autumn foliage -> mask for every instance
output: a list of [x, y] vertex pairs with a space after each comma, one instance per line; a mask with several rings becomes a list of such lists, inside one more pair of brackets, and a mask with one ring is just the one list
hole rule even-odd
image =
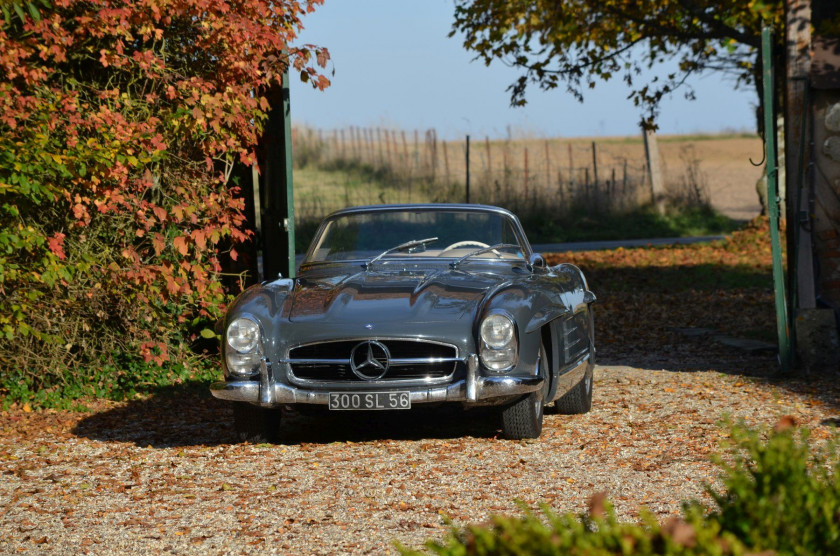
[[[509, 87], [512, 105], [525, 104], [528, 86], [550, 90], [562, 85], [579, 100], [599, 81], [620, 78], [626, 85], [629, 99], [644, 110], [644, 122], [653, 125], [661, 99], [681, 88], [689, 98], [694, 92], [686, 82], [689, 77], [711, 71], [727, 73], [739, 85], [757, 85], [761, 66], [759, 59], [761, 28], [766, 24], [781, 30], [784, 26], [784, 3], [779, 0], [661, 0], [654, 2], [640, 2], [633, 0], [541, 0], [512, 2], [508, 0], [456, 0], [453, 27], [450, 36], [463, 34], [463, 46], [487, 64], [497, 59], [519, 70], [520, 75]], [[779, 33], [777, 40], [780, 47], [783, 35]]]
[[177, 0], [56, 0], [52, 2], [12, 2], [0, 24], [0, 370], [4, 376], [32, 380], [35, 387], [47, 388], [64, 381], [68, 368], [82, 374], [87, 366], [127, 353], [158, 364], [183, 356], [202, 331], [208, 335], [227, 298], [220, 284], [222, 256], [237, 258], [237, 245], [248, 240], [237, 185], [229, 180], [234, 163], [253, 164], [255, 146], [269, 107], [265, 96], [270, 87], [280, 83], [286, 69], [322, 89], [329, 81], [317, 70], [328, 62], [327, 50], [310, 46], [290, 47], [301, 26], [301, 17], [322, 0]]
[[[487, 554], [579, 554], [602, 555], [625, 554], [643, 555], [836, 554], [840, 548], [840, 525], [837, 518], [840, 507], [840, 451], [835, 437], [819, 446], [811, 444], [809, 429], [797, 429], [795, 418], [784, 416], [772, 431], [749, 428], [743, 423], [728, 423], [730, 441], [725, 454], [712, 458], [722, 471], [719, 481], [723, 489], [707, 485], [706, 489], [714, 503], [710, 509], [697, 500], [683, 501], [682, 516], [671, 516], [660, 523], [650, 512], [643, 512], [640, 523], [620, 522], [603, 492], [592, 496], [587, 513], [557, 514], [545, 506], [541, 515], [530, 511], [519, 517], [494, 516], [489, 524], [451, 528], [444, 542], [427, 541], [428, 553], [443, 555]], [[425, 553], [400, 547], [402, 554], [419, 555]]]

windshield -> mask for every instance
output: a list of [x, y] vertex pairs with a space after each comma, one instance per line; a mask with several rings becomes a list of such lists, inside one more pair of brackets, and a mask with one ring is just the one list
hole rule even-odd
[[406, 210], [402, 211], [379, 211], [338, 215], [327, 221], [319, 236], [315, 239], [305, 262], [315, 262], [349, 260], [362, 260], [417, 257], [459, 258], [479, 249], [503, 243], [520, 245], [520, 249], [507, 249], [503, 251], [489, 251], [478, 256], [490, 259], [514, 259], [521, 260], [524, 256], [514, 222], [510, 217], [502, 213], [491, 212], [446, 210]]

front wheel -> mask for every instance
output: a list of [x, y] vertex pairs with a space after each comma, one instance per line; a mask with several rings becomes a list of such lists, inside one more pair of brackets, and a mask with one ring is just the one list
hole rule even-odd
[[237, 438], [240, 442], [261, 443], [271, 443], [278, 441], [281, 416], [281, 408], [265, 408], [242, 402], [234, 402], [233, 409], [234, 426]]
[[538, 438], [541, 434], [543, 424], [545, 395], [548, 390], [548, 371], [546, 351], [541, 343], [539, 352], [538, 367], [538, 375], [544, 377], [545, 383], [541, 390], [534, 392], [517, 402], [505, 408], [502, 412], [502, 431], [505, 438], [514, 440], [530, 438]]
[[543, 419], [543, 401], [539, 393], [534, 392], [523, 399], [509, 406], [502, 411], [502, 430], [504, 438], [515, 440], [530, 438], [538, 438], [541, 434]]

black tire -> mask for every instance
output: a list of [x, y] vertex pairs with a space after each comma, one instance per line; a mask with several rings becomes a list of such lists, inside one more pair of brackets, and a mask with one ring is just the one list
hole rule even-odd
[[502, 410], [502, 433], [505, 438], [515, 440], [540, 438], [543, 423], [545, 394], [548, 390], [548, 359], [544, 348], [541, 342], [539, 354], [539, 372], [546, 380], [544, 388], [531, 394]]
[[233, 402], [233, 408], [234, 426], [237, 438], [240, 442], [259, 443], [272, 443], [278, 441], [281, 416], [281, 408], [265, 408], [242, 402]]
[[561, 414], [583, 414], [589, 412], [592, 406], [593, 381], [593, 371], [591, 365], [586, 371], [582, 380], [568, 392], [560, 398], [554, 404], [557, 412]]

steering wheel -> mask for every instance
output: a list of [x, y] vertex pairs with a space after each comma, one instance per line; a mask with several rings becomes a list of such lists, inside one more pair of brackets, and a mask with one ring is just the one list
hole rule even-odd
[[454, 243], [444, 248], [443, 251], [470, 246], [475, 246], [481, 248], [486, 248], [490, 245], [477, 241], [471, 240], [465, 240]]

